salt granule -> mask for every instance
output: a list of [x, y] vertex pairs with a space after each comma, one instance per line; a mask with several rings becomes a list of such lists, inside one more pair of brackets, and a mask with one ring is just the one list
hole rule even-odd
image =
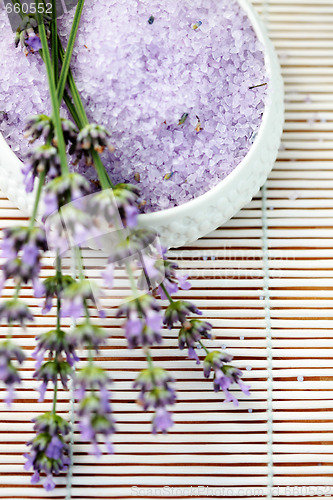
[[[155, 211], [179, 205], [207, 191], [230, 173], [246, 155], [260, 126], [269, 88], [269, 82], [264, 61], [263, 49], [245, 13], [235, 0], [86, 0], [73, 56], [72, 69], [90, 121], [102, 123], [110, 131], [115, 153], [103, 153], [103, 160], [113, 181], [140, 184], [144, 211]], [[51, 112], [45, 68], [38, 54], [25, 57], [20, 48], [15, 48], [13, 35], [5, 10], [1, 8], [0, 17], [1, 38], [0, 85], [1, 107], [0, 130], [11, 147], [24, 161], [31, 147], [23, 137], [24, 120], [30, 115]], [[70, 31], [74, 10], [59, 19], [60, 36], [65, 47]], [[97, 178], [94, 169], [80, 165], [79, 170], [93, 180]], [[63, 108], [62, 115], [67, 117], [67, 110]], [[268, 85], [250, 89], [264, 83]]]

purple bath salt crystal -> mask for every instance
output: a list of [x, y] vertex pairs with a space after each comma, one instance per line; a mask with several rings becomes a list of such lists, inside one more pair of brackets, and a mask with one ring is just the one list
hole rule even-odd
[[[110, 141], [115, 147], [114, 153], [105, 148], [102, 157], [113, 183], [126, 182], [141, 186], [141, 211], [148, 212], [162, 210], [188, 201], [210, 189], [227, 176], [246, 155], [260, 126], [270, 84], [264, 61], [263, 49], [247, 16], [236, 0], [176, 0], [162, 1], [86, 0], [71, 66], [90, 121], [104, 126], [110, 133]], [[25, 57], [20, 48], [15, 48], [12, 31], [4, 8], [0, 13], [1, 40], [0, 87], [3, 118], [0, 129], [13, 150], [26, 162], [30, 146], [23, 136], [25, 119], [31, 115], [50, 112], [47, 80], [44, 65], [38, 53]], [[66, 47], [75, 9], [59, 19], [60, 37]], [[80, 163], [76, 168], [92, 180], [96, 180], [95, 170]], [[129, 224], [133, 223], [136, 215], [133, 210], [129, 215]], [[39, 40], [30, 40], [36, 49]], [[63, 106], [62, 117], [69, 117]], [[147, 22], [153, 14], [154, 23]]]

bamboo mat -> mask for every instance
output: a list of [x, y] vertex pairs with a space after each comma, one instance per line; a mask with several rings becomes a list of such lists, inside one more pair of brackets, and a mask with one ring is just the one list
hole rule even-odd
[[[73, 437], [73, 466], [67, 477], [61, 477], [54, 493], [46, 494], [42, 488], [29, 485], [30, 475], [22, 471], [24, 444], [32, 435], [31, 418], [50, 408], [52, 393], [48, 393], [44, 403], [36, 403], [36, 384], [31, 378], [33, 366], [31, 358], [25, 363], [24, 382], [11, 412], [0, 402], [0, 498], [25, 499], [51, 498], [86, 500], [90, 499], [169, 498], [242, 498], [307, 499], [316, 497], [333, 499], [333, 310], [333, 99], [333, 0], [271, 0], [264, 5], [256, 0], [255, 5], [264, 18], [281, 59], [286, 91], [286, 121], [282, 147], [274, 169], [261, 193], [231, 221], [194, 245], [171, 253], [192, 276], [193, 288], [182, 296], [194, 300], [214, 326], [216, 340], [208, 342], [210, 346], [226, 347], [252, 387], [251, 397], [239, 394], [240, 404], [238, 408], [222, 402], [221, 394], [212, 393], [212, 382], [203, 379], [201, 369], [176, 349], [176, 331], [166, 331], [164, 346], [152, 349], [156, 363], [170, 370], [177, 379], [178, 401], [175, 411], [176, 425], [168, 436], [150, 436], [148, 416], [135, 405], [136, 394], [131, 387], [132, 378], [145, 364], [141, 351], [128, 351], [120, 328], [121, 322], [112, 316], [117, 297], [126, 291], [119, 290], [104, 302], [110, 309], [110, 317], [103, 322], [110, 330], [109, 344], [101, 351], [101, 365], [108, 368], [113, 379], [113, 404], [118, 424], [114, 456], [104, 455], [99, 462], [87, 454], [88, 445], [82, 442], [76, 428]], [[33, 349], [34, 336], [55, 323], [54, 314], [37, 317], [36, 323], [25, 331], [14, 327], [15, 340], [28, 351]], [[18, 223], [23, 216], [2, 194], [0, 202], [1, 228]], [[68, 392], [60, 391], [59, 412], [70, 419], [73, 409]], [[86, 254], [90, 277], [98, 275], [102, 259], [91, 251]], [[30, 288], [22, 291], [28, 304], [36, 308], [38, 301], [32, 298]], [[52, 261], [51, 256], [45, 263], [43, 274], [49, 276]], [[6, 327], [0, 326], [0, 336], [6, 336]], [[122, 284], [125, 278], [119, 274], [118, 283]]]

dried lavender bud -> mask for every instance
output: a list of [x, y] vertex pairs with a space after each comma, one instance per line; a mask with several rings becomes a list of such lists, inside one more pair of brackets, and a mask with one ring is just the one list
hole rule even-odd
[[55, 386], [59, 377], [65, 390], [69, 389], [67, 385], [69, 380], [73, 373], [73, 368], [68, 362], [63, 360], [61, 355], [53, 359], [44, 363], [34, 372], [33, 377], [37, 380], [41, 380], [42, 382], [41, 386], [38, 389], [40, 393], [39, 402], [44, 400], [46, 390], [49, 382], [52, 382]]
[[176, 323], [184, 324], [188, 317], [191, 313], [195, 314], [202, 315], [202, 313], [193, 303], [182, 300], [171, 302], [165, 312], [164, 320], [164, 324], [170, 329], [174, 327]]
[[10, 299], [0, 304], [0, 322], [3, 318], [7, 324], [11, 324], [18, 323], [24, 328], [26, 321], [33, 321], [33, 317], [29, 309], [23, 302], [18, 299]]
[[158, 367], [154, 367], [148, 369], [142, 370], [133, 385], [134, 389], [139, 387], [140, 391], [138, 399], [138, 403], [143, 406], [144, 411], [153, 408], [156, 412], [152, 421], [152, 431], [154, 434], [160, 431], [166, 433], [173, 424], [172, 418], [170, 413], [167, 409], [167, 405], [173, 405], [176, 400], [176, 395], [174, 390], [170, 384], [174, 381], [168, 372]]
[[97, 301], [101, 294], [102, 293], [100, 287], [95, 283], [87, 279], [81, 279], [77, 281], [74, 281], [65, 288], [64, 289], [61, 295], [61, 317], [70, 317], [76, 319], [82, 317], [85, 313], [87, 304], [87, 300], [91, 300], [97, 308]]
[[197, 30], [202, 24], [202, 21], [199, 21], [192, 26], [193, 30]]
[[41, 313], [45, 314], [51, 310], [52, 306], [52, 302], [54, 297], [60, 298], [62, 293], [64, 289], [76, 281], [71, 276], [67, 275], [62, 275], [60, 282], [57, 276], [52, 276], [44, 280], [43, 284], [45, 296], [45, 303]]
[[17, 29], [15, 36], [15, 43], [16, 47], [20, 44], [24, 51], [25, 55], [39, 51], [42, 47], [41, 41], [38, 32], [38, 24], [36, 20], [33, 16], [25, 16], [22, 20], [19, 27]]
[[108, 260], [109, 264], [117, 262], [129, 257], [137, 256], [138, 252], [143, 251], [147, 246], [152, 244], [156, 239], [156, 233], [147, 229], [140, 229], [135, 230], [131, 230], [127, 236], [123, 234], [123, 238], [116, 242], [111, 255], [110, 255]]
[[268, 83], [263, 83], [261, 84], [260, 84], [252, 86], [249, 87], [249, 90], [260, 87], [268, 85], [266, 84]]
[[127, 320], [125, 323], [125, 335], [127, 339], [129, 348], [133, 349], [139, 346], [149, 346], [156, 343], [159, 344], [162, 342], [161, 332], [163, 320], [160, 309], [156, 301], [152, 296], [147, 294], [136, 298], [121, 306], [117, 312], [117, 317], [126, 316]]
[[179, 349], [182, 350], [186, 348], [188, 349], [188, 353], [189, 359], [195, 359], [198, 365], [200, 361], [196, 351], [197, 343], [201, 341], [202, 338], [211, 339], [211, 333], [212, 325], [208, 322], [196, 319], [192, 319], [188, 321], [185, 321], [179, 333], [178, 340]]
[[178, 125], [180, 125], [184, 124], [187, 119], [189, 115], [188, 113], [183, 113], [183, 114], [180, 119], [178, 123]]
[[0, 379], [5, 385], [7, 389], [7, 393], [5, 401], [10, 406], [15, 396], [14, 391], [14, 384], [21, 384], [21, 378], [18, 371], [16, 367], [13, 363], [13, 359], [20, 365], [24, 362], [25, 356], [21, 348], [15, 344], [10, 340], [4, 340], [0, 345]]
[[213, 369], [214, 373], [214, 388], [215, 392], [222, 390], [226, 397], [225, 402], [233, 401], [234, 406], [238, 406], [238, 399], [231, 393], [229, 391], [230, 386], [234, 383], [238, 384], [244, 394], [249, 395], [249, 391], [250, 387], [244, 384], [244, 383], [241, 379], [242, 373], [239, 369], [227, 364], [233, 359], [232, 356], [220, 351], [211, 351], [206, 357], [204, 361], [204, 375], [207, 379]]
[[89, 181], [82, 175], [75, 173], [70, 173], [66, 175], [59, 176], [48, 183], [45, 188], [45, 194], [44, 199], [45, 209], [44, 218], [59, 210], [64, 205], [69, 201], [77, 199], [84, 196], [89, 193], [90, 189]]
[[105, 344], [108, 335], [106, 331], [102, 328], [98, 326], [91, 324], [90, 321], [85, 321], [84, 323], [76, 327], [72, 330], [68, 336], [69, 340], [75, 347], [80, 347], [87, 346], [90, 348], [94, 348], [98, 352], [100, 346]]
[[110, 134], [104, 126], [92, 123], [91, 123], [82, 128], [77, 136], [76, 151], [79, 159], [84, 155], [86, 157], [88, 165], [92, 163], [91, 148], [101, 154], [107, 147], [111, 153], [114, 151], [114, 147], [108, 144], [108, 139], [110, 136]]
[[55, 178], [60, 175], [61, 171], [60, 168], [60, 164], [57, 149], [50, 145], [46, 144], [41, 146], [36, 147], [33, 151], [30, 158], [30, 162], [26, 164], [22, 167], [22, 172], [24, 176], [25, 184], [27, 193], [33, 191], [34, 181], [37, 176], [38, 177], [41, 172], [45, 172], [45, 174], [50, 176], [51, 178]]
[[79, 359], [75, 352], [76, 345], [70, 337], [63, 330], [53, 329], [36, 337], [37, 345], [31, 356], [36, 360], [36, 369], [40, 368], [47, 351], [49, 358], [59, 358], [59, 356], [66, 358], [67, 363], [72, 367]]
[[70, 428], [68, 423], [61, 416], [48, 412], [33, 420], [34, 424], [34, 430], [37, 434], [35, 438], [28, 442], [27, 446], [31, 447], [30, 452], [24, 455], [27, 460], [24, 466], [25, 470], [33, 469], [34, 473], [31, 479], [31, 483], [36, 485], [40, 480], [40, 476], [43, 472], [47, 476], [44, 482], [44, 488], [48, 491], [55, 489], [55, 484], [53, 479], [53, 475], [57, 475], [61, 472], [66, 471], [70, 462], [69, 455], [69, 446], [65, 441], [68, 435]]
[[2, 250], [1, 256], [6, 259], [2, 269], [3, 275], [0, 281], [0, 285], [3, 286], [6, 280], [12, 278], [15, 282], [27, 284], [30, 280], [34, 287], [35, 295], [40, 297], [44, 291], [39, 279], [40, 264], [41, 254], [47, 250], [47, 245], [45, 232], [43, 228], [37, 227], [31, 228], [20, 226], [4, 229], [4, 239], [1, 246]]
[[25, 131], [24, 138], [30, 138], [31, 142], [33, 142], [38, 139], [42, 137], [47, 140], [52, 132], [53, 126], [51, 118], [49, 116], [43, 114], [35, 115], [28, 118], [25, 127]]
[[119, 211], [120, 216], [125, 227], [134, 228], [137, 224], [137, 217], [139, 213], [137, 203], [139, 195], [139, 191], [137, 187], [131, 184], [120, 183], [115, 186], [113, 190], [113, 194], [115, 202]]
[[106, 449], [109, 453], [113, 453], [113, 448], [109, 438], [115, 431], [115, 421], [112, 413], [107, 386], [111, 381], [105, 371], [101, 368], [92, 363], [78, 372], [75, 378], [76, 397], [78, 398], [79, 402], [78, 416], [80, 417], [79, 426], [82, 437], [92, 443], [92, 453], [97, 456], [102, 455], [98, 444], [99, 436], [104, 436]]
[[[164, 272], [165, 278], [162, 283], [166, 290], [169, 295], [176, 294], [180, 288], [184, 290], [190, 289], [191, 285], [188, 280], [188, 275], [182, 275], [178, 270], [179, 267], [177, 263], [171, 261], [167, 258], [166, 249], [162, 249], [162, 255], [156, 261], [155, 266], [160, 272]], [[157, 287], [162, 299], [168, 299], [161, 285]]]

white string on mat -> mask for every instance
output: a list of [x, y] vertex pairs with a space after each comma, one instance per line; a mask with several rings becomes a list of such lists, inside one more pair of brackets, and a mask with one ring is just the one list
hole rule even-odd
[[270, 500], [272, 497], [272, 490], [274, 483], [274, 470], [273, 447], [273, 368], [272, 364], [273, 360], [272, 332], [271, 323], [270, 297], [269, 282], [269, 258], [268, 254], [267, 215], [267, 207], [266, 184], [262, 187], [262, 238], [264, 279], [263, 286], [265, 312], [266, 332], [267, 371], [267, 463], [268, 467], [267, 476], [267, 499]]
[[[265, 310], [266, 336], [267, 368], [267, 464], [268, 468], [267, 473], [267, 499], [271, 500], [274, 483], [274, 468], [273, 445], [273, 357], [272, 334], [269, 280], [270, 267], [269, 266], [268, 243], [267, 199], [267, 188], [265, 183], [261, 190], [262, 200], [262, 229], [263, 271], [264, 274], [263, 279], [264, 306]], [[269, 0], [263, 0], [262, 5], [262, 18], [268, 32], [269, 32]]]

